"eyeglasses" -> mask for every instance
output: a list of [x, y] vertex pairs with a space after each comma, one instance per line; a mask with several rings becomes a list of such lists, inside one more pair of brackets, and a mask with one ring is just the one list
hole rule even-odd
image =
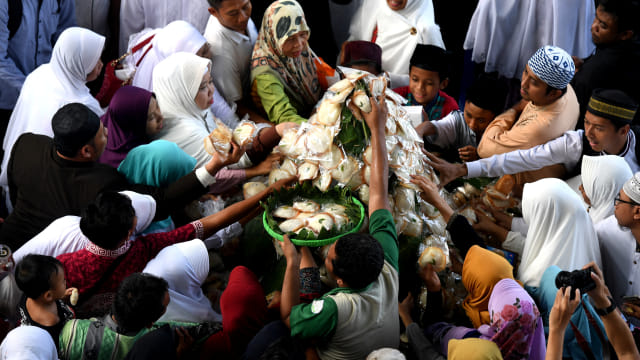
[[623, 203], [628, 204], [634, 206], [640, 206], [640, 204], [639, 204], [635, 202], [622, 200], [620, 197], [620, 195], [617, 195], [614, 199], [614, 206], [618, 204], [619, 203]]

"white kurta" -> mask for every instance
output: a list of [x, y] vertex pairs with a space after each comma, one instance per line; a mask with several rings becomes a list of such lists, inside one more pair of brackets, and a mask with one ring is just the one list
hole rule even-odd
[[472, 60], [477, 63], [485, 63], [485, 71], [490, 72], [498, 71], [500, 75], [510, 78], [520, 78], [526, 63], [538, 48], [547, 45], [554, 45], [564, 49], [570, 54], [583, 58], [591, 54], [596, 49], [591, 39], [590, 28], [595, 16], [595, 8], [593, 0], [480, 0], [472, 17], [464, 44], [464, 50], [472, 50]]
[[244, 94], [248, 94], [250, 85], [250, 61], [253, 49], [257, 39], [258, 33], [253, 21], [250, 18], [247, 27], [247, 34], [242, 34], [234, 30], [229, 29], [220, 24], [216, 17], [210, 16], [204, 35], [204, 36], [211, 46], [213, 67], [213, 77], [216, 87], [227, 101], [232, 102], [236, 102], [242, 99]]
[[409, 75], [409, 62], [417, 44], [429, 44], [445, 48], [439, 27], [435, 22], [433, 5], [431, 0], [409, 0], [405, 8], [398, 11], [391, 10], [387, 4], [386, 0], [363, 0], [352, 20], [350, 31], [349, 40], [362, 40], [371, 41], [373, 33], [377, 26], [377, 38], [375, 42], [382, 48], [382, 69], [394, 74]]
[[183, 20], [189, 22], [202, 34], [206, 26], [209, 15], [207, 11], [209, 6], [207, 0], [122, 0], [120, 11], [120, 53], [125, 53], [127, 44], [129, 43], [129, 36], [138, 32], [146, 28], [161, 28], [173, 21], [178, 20]]
[[592, 221], [584, 208], [578, 195], [570, 189], [566, 183], [556, 178], [545, 178], [532, 183], [525, 184], [523, 192], [522, 211], [524, 220], [529, 226], [518, 272], [518, 279], [528, 286], [538, 287], [544, 271], [551, 265], [555, 265], [564, 270], [570, 271], [581, 268], [589, 262], [594, 261], [601, 267], [601, 257], [596, 234]]
[[72, 27], [64, 31], [60, 36], [54, 47], [50, 63], [42, 65], [32, 72], [26, 79], [9, 122], [3, 144], [4, 155], [0, 177], [0, 185], [7, 187], [8, 183], [6, 170], [14, 143], [20, 135], [29, 132], [53, 137], [51, 121], [55, 113], [64, 105], [75, 102], [84, 104], [100, 117], [104, 112], [98, 102], [90, 93], [85, 84], [88, 75], [95, 67], [103, 50], [105, 38], [89, 30], [77, 27]]
[[637, 243], [633, 235], [629, 229], [620, 227], [614, 214], [596, 225], [596, 229], [602, 256], [602, 270], [605, 282], [611, 293], [615, 303], [621, 306], [623, 296], [627, 296], [640, 295], [640, 267], [638, 263], [640, 260], [640, 255], [636, 250]]

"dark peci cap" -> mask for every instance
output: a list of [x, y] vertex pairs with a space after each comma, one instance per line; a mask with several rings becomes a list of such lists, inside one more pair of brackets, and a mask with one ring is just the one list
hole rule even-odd
[[587, 110], [594, 115], [602, 117], [618, 123], [631, 124], [637, 111], [638, 105], [635, 101], [621, 90], [611, 89], [595, 89], [589, 101]]
[[416, 47], [410, 60], [410, 65], [426, 70], [431, 71], [438, 72], [442, 81], [446, 77], [448, 77], [449, 68], [448, 61], [448, 53], [443, 49], [437, 46], [418, 44]]
[[84, 105], [79, 103], [70, 103], [59, 109], [54, 115], [52, 121], [52, 127], [54, 135], [54, 143], [58, 152], [65, 156], [74, 157], [81, 148], [95, 138], [96, 134], [100, 128], [100, 119], [93, 111]]
[[342, 49], [340, 61], [340, 65], [345, 66], [350, 66], [360, 64], [374, 64], [380, 73], [382, 70], [381, 61], [382, 50], [379, 45], [369, 41], [359, 41], [349, 41], [344, 43]]
[[506, 83], [498, 79], [484, 75], [480, 75], [467, 90], [466, 100], [483, 109], [491, 111], [496, 115], [501, 113], [504, 109], [508, 91]]

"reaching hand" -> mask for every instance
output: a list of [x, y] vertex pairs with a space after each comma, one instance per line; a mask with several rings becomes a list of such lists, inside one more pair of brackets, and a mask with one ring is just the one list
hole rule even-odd
[[563, 332], [569, 324], [570, 319], [581, 300], [580, 289], [575, 289], [575, 298], [570, 301], [570, 296], [573, 289], [570, 287], [558, 289], [554, 303], [549, 316], [549, 325], [550, 329], [555, 329]]
[[437, 292], [441, 290], [441, 283], [439, 278], [431, 263], [424, 267], [420, 267], [419, 271], [419, 275], [425, 284], [429, 292]]
[[411, 312], [414, 306], [414, 299], [410, 291], [407, 296], [403, 301], [398, 304], [399, 315], [405, 325], [405, 327], [412, 323], [413, 321], [411, 317]]
[[438, 186], [433, 182], [429, 179], [421, 175], [411, 175], [411, 182], [419, 187], [422, 191], [420, 194], [421, 198], [427, 202], [435, 206], [443, 200], [440, 196]]
[[267, 156], [264, 160], [253, 168], [254, 171], [256, 175], [265, 175], [269, 174], [274, 167], [276, 163], [278, 163], [280, 159], [280, 154], [276, 153], [272, 153]]
[[497, 210], [493, 208], [489, 208], [489, 210], [494, 218], [496, 219], [496, 223], [500, 226], [507, 229], [507, 230], [511, 230], [512, 220], [513, 222], [513, 216], [508, 215], [501, 211]]
[[452, 164], [444, 160], [439, 158], [432, 154], [427, 151], [423, 150], [423, 151], [429, 159], [424, 161], [440, 173], [440, 188], [441, 188], [452, 181], [460, 177], [467, 175], [467, 167], [463, 164]]
[[194, 340], [187, 330], [182, 327], [176, 327], [175, 330], [178, 340], [176, 351], [177, 358], [182, 358], [190, 349], [194, 342]]
[[368, 113], [364, 113], [351, 101], [348, 106], [351, 111], [356, 118], [360, 120], [364, 119], [370, 130], [373, 132], [380, 130], [380, 126], [384, 129], [388, 115], [388, 111], [386, 103], [384, 94], [375, 99], [370, 97], [371, 108], [372, 110]]
[[287, 178], [281, 179], [269, 186], [273, 190], [279, 190], [293, 183], [298, 179], [297, 176], [291, 176]]
[[479, 158], [476, 147], [469, 145], [463, 147], [458, 149], [458, 152], [461, 160], [465, 162], [473, 161], [478, 159]]
[[234, 142], [231, 140], [231, 152], [225, 157], [217, 152], [214, 153], [211, 159], [207, 165], [207, 169], [211, 175], [215, 175], [215, 173], [224, 167], [238, 162], [244, 153], [244, 150]]
[[583, 269], [592, 268], [591, 277], [596, 285], [594, 289], [588, 292], [588, 296], [589, 295], [593, 301], [594, 308], [603, 309], [609, 307], [611, 304], [609, 297], [611, 296], [609, 291], [607, 287], [604, 282], [602, 273], [598, 266], [595, 262], [591, 262], [584, 266]]
[[289, 239], [288, 235], [284, 235], [283, 240], [279, 242], [279, 244], [283, 252], [288, 264], [293, 265], [297, 264], [298, 267], [302, 258], [301, 254], [293, 243]]

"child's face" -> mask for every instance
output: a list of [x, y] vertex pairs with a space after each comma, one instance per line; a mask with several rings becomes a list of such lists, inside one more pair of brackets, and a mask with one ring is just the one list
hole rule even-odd
[[491, 111], [477, 106], [470, 101], [466, 101], [464, 111], [464, 118], [466, 123], [472, 131], [478, 135], [483, 133], [491, 121], [495, 118], [495, 114]]
[[406, 6], [408, 2], [408, 0], [387, 0], [387, 3], [390, 9], [394, 11], [398, 11], [404, 9]]
[[439, 90], [443, 89], [445, 84], [440, 81], [439, 73], [412, 66], [410, 70], [410, 78], [409, 89], [415, 100], [421, 105], [426, 105], [432, 101], [437, 95]]
[[63, 267], [58, 267], [57, 273], [53, 274], [51, 278], [51, 289], [52, 295], [54, 300], [61, 299], [64, 297], [66, 289], [67, 289], [65, 276]]

